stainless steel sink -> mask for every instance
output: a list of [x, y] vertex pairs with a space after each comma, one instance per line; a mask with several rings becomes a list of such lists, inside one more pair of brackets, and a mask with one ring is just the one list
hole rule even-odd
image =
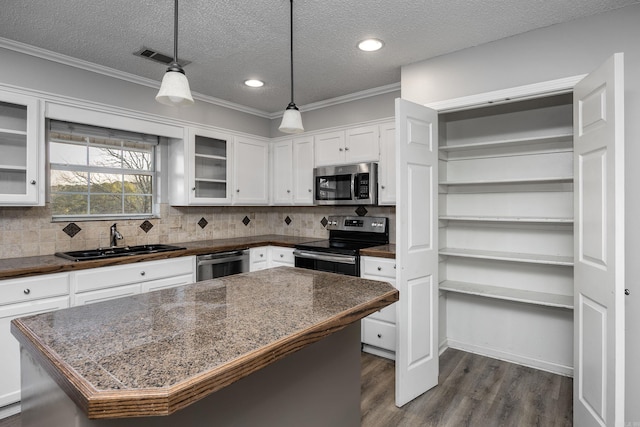
[[119, 247], [99, 248], [95, 249], [74, 251], [62, 252], [56, 252], [55, 255], [66, 259], [75, 261], [79, 261], [103, 259], [126, 256], [148, 254], [186, 249], [183, 247], [160, 244], [152, 244], [148, 245], [126, 246]]

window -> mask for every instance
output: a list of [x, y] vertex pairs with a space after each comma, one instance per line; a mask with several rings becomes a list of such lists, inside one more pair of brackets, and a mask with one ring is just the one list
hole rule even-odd
[[67, 219], [74, 218], [85, 219], [128, 218], [149, 217], [154, 214], [156, 181], [155, 152], [160, 139], [156, 136], [59, 121], [50, 120], [48, 128], [48, 141], [50, 176], [50, 202], [53, 219]]

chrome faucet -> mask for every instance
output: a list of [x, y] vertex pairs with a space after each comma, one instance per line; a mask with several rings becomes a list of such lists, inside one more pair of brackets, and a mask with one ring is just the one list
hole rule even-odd
[[110, 247], [114, 247], [117, 246], [117, 241], [123, 239], [123, 237], [119, 231], [117, 230], [116, 223], [114, 223], [110, 228]]

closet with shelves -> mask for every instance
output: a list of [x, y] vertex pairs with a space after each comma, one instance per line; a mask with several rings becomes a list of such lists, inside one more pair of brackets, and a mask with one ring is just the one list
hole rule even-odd
[[[563, 94], [527, 100], [440, 114], [438, 163], [439, 185], [439, 288], [446, 296], [447, 339], [450, 345], [494, 355], [562, 373], [572, 374], [573, 258], [574, 251], [573, 228], [573, 94]], [[539, 347], [520, 343], [518, 336], [526, 336]], [[544, 342], [545, 333], [555, 348]]]

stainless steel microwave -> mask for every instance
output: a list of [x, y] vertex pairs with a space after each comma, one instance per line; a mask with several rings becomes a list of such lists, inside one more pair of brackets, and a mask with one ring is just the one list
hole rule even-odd
[[359, 164], [319, 167], [314, 169], [314, 199], [316, 204], [321, 205], [377, 205], [378, 175], [378, 163], [361, 163]]

